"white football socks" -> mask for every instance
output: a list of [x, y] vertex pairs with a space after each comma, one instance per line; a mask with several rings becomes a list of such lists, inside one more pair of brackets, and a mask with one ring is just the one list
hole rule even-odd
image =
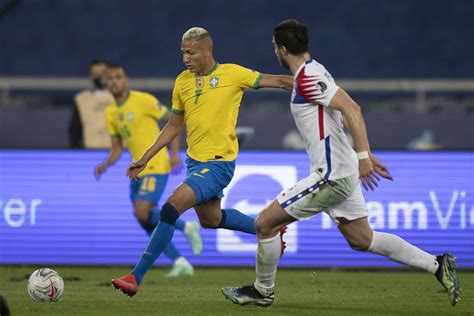
[[183, 233], [186, 234], [184, 235], [189, 234], [190, 231], [193, 227], [193, 225], [191, 221], [186, 221], [184, 226]]
[[434, 274], [437, 270], [439, 265], [436, 259], [436, 257], [420, 249], [397, 236], [392, 234], [374, 231], [372, 241], [368, 249], [368, 252], [385, 256], [394, 261], [430, 272]]
[[258, 247], [256, 257], [256, 280], [253, 286], [264, 296], [269, 296], [273, 291], [276, 273], [281, 254], [281, 249], [280, 232], [275, 236], [268, 239], [260, 239], [258, 242]]

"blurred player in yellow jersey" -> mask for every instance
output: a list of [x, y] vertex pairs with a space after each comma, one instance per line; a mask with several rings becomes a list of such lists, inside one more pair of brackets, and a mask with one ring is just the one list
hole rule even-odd
[[112, 284], [130, 297], [135, 294], [146, 272], [171, 241], [178, 216], [193, 206], [204, 228], [223, 228], [255, 234], [254, 219], [234, 209], [221, 209], [222, 191], [232, 179], [238, 150], [238, 145], [235, 129], [240, 104], [244, 89], [249, 88], [257, 89], [265, 87], [280, 88], [291, 90], [293, 86], [293, 78], [289, 76], [266, 75], [235, 64], [218, 64], [213, 57], [213, 41], [209, 32], [202, 28], [190, 28], [183, 36], [181, 46], [183, 61], [188, 69], [182, 72], [176, 79], [173, 94], [172, 113], [168, 122], [151, 147], [135, 162], [131, 164], [127, 172], [130, 178], [136, 179], [158, 153], [177, 136], [186, 123], [188, 151], [187, 167], [188, 175], [184, 182], [178, 186], [162, 208], [160, 222], [154, 232], [144, 253], [132, 272], [120, 279], [112, 280]]
[[[128, 81], [124, 66], [110, 65], [107, 74], [107, 82], [108, 88], [114, 97], [114, 102], [108, 105], [105, 111], [106, 125], [112, 139], [112, 146], [107, 159], [95, 168], [95, 175], [98, 180], [108, 167], [116, 162], [120, 157], [123, 150], [123, 141], [126, 142], [134, 160], [138, 159], [153, 142], [160, 130], [157, 120], [167, 120], [169, 115], [167, 108], [160, 103], [155, 97], [147, 93], [132, 90], [128, 90]], [[134, 214], [140, 224], [150, 236], [160, 219], [160, 211], [157, 206], [166, 185], [171, 168], [180, 168], [181, 162], [178, 156], [179, 146], [179, 136], [171, 142], [171, 158], [165, 148], [149, 162], [147, 166], [130, 184], [131, 199], [134, 205]], [[193, 274], [193, 268], [171, 242], [163, 252], [173, 261], [173, 267], [168, 276], [172, 277]], [[197, 222], [185, 222], [181, 221], [174, 226], [183, 232], [191, 244], [194, 254], [198, 255], [202, 249], [202, 242], [199, 232], [199, 226]]]

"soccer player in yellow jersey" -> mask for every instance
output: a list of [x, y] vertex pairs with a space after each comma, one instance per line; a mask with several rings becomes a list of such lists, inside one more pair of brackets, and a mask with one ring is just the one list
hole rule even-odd
[[[160, 103], [155, 97], [147, 93], [132, 90], [128, 90], [128, 81], [124, 67], [116, 65], [110, 65], [107, 74], [107, 85], [115, 101], [107, 106], [105, 110], [106, 125], [111, 137], [112, 145], [107, 160], [95, 167], [95, 175], [98, 181], [108, 167], [116, 162], [120, 157], [123, 150], [123, 141], [125, 141], [134, 159], [138, 159], [153, 142], [160, 130], [157, 120], [166, 120], [169, 115], [167, 108]], [[160, 210], [156, 208], [167, 182], [169, 171], [182, 165], [178, 156], [179, 144], [179, 136], [171, 142], [171, 159], [166, 148], [150, 160], [147, 166], [130, 184], [131, 199], [134, 206], [134, 216], [150, 236], [160, 219]], [[193, 267], [180, 253], [171, 242], [163, 252], [173, 261], [173, 268], [167, 276], [171, 277], [193, 275]], [[175, 227], [184, 232], [192, 246], [194, 254], [198, 255], [202, 249], [202, 242], [199, 233], [199, 224], [195, 222], [187, 222], [179, 221]]]
[[172, 113], [168, 122], [151, 147], [135, 162], [131, 164], [127, 171], [129, 178], [136, 179], [158, 153], [178, 135], [185, 122], [187, 131], [188, 157], [186, 162], [188, 174], [186, 180], [177, 187], [162, 208], [160, 221], [141, 258], [131, 273], [119, 279], [112, 280], [112, 284], [130, 297], [135, 294], [146, 272], [171, 241], [178, 216], [193, 206], [204, 228], [223, 228], [255, 234], [254, 219], [234, 209], [221, 209], [222, 191], [232, 179], [238, 150], [238, 145], [235, 129], [240, 104], [245, 88], [257, 89], [265, 87], [280, 88], [291, 90], [293, 86], [293, 78], [289, 76], [266, 75], [235, 64], [220, 64], [215, 61], [212, 51], [213, 43], [210, 33], [202, 28], [196, 27], [188, 30], [183, 36], [181, 46], [183, 61], [188, 69], [182, 72], [176, 79], [172, 100]]

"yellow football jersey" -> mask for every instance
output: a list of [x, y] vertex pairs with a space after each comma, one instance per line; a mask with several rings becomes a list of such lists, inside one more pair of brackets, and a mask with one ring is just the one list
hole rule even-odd
[[195, 160], [203, 162], [213, 160], [233, 161], [238, 153], [238, 143], [235, 131], [239, 109], [244, 89], [249, 87], [257, 90], [262, 74], [235, 64], [216, 64], [209, 73], [203, 76], [196, 75], [187, 70], [183, 71], [177, 78], [174, 86], [172, 102], [172, 112], [184, 116], [187, 134], [188, 156]]
[[[107, 106], [105, 113], [107, 128], [111, 136], [119, 137], [125, 140], [134, 160], [139, 159], [142, 155], [153, 143], [160, 131], [157, 120], [161, 119], [168, 111], [155, 97], [147, 93], [130, 90], [127, 99], [118, 105], [115, 101]], [[140, 173], [140, 177], [146, 174], [165, 174], [170, 172], [170, 164], [167, 150], [165, 146], [155, 157], [150, 160], [145, 169]]]

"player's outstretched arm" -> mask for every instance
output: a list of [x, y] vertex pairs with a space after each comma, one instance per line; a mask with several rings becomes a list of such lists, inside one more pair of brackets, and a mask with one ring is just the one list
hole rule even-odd
[[[375, 177], [379, 180], [381, 180], [376, 176], [378, 175], [388, 180], [393, 181], [393, 177], [390, 173], [388, 169], [388, 167], [381, 163], [379, 159], [370, 152], [369, 153], [370, 159], [376, 173]], [[343, 115], [343, 125], [352, 133], [348, 124], [346, 121], [345, 117]]]
[[[388, 180], [393, 181], [393, 177], [388, 170], [387, 166], [381, 163], [379, 159], [370, 152], [369, 154], [371, 162], [374, 167], [375, 172], [380, 176]], [[344, 126], [350, 131], [350, 129], [348, 125], [345, 117], [343, 116], [342, 118]], [[377, 176], [377, 180], [381, 180], [378, 178]]]
[[363, 188], [373, 190], [377, 186], [380, 179], [378, 175], [391, 180], [391, 175], [389, 174], [387, 169], [376, 157], [371, 154], [365, 123], [361, 111], [360, 106], [342, 89], [340, 87], [330, 102], [330, 107], [331, 107], [342, 112], [346, 126], [347, 126], [354, 140], [356, 151], [358, 153], [359, 163], [359, 174]]
[[109, 154], [106, 160], [102, 163], [96, 166], [94, 170], [94, 173], [96, 180], [100, 180], [101, 175], [106, 171], [108, 167], [114, 164], [120, 157], [123, 151], [123, 143], [121, 138], [119, 137], [112, 137], [111, 140], [111, 148], [109, 152]]
[[[171, 141], [168, 147], [168, 148], [170, 152], [170, 157], [171, 173], [173, 174], [177, 174], [181, 172], [182, 167], [182, 163], [180, 158], [179, 157], [180, 142], [181, 138], [181, 133], [179, 132], [175, 138]], [[167, 111], [165, 115], [160, 119], [160, 121], [167, 122], [169, 121], [170, 117], [171, 111]]]
[[171, 141], [169, 148], [171, 153], [170, 160], [171, 167], [172, 171], [170, 171], [174, 174], [176, 174], [181, 171], [182, 165], [181, 161], [179, 157], [180, 139], [181, 139], [180, 134], [182, 133], [178, 132], [177, 136]]
[[263, 74], [261, 79], [259, 83], [259, 88], [278, 88], [288, 90], [292, 91], [293, 87], [293, 78], [292, 76], [284, 75], [275, 75]]
[[183, 125], [184, 119], [183, 115], [179, 115], [171, 112], [170, 117], [168, 122], [163, 129], [159, 134], [154, 142], [145, 152], [140, 159], [132, 163], [128, 168], [126, 172], [127, 176], [134, 180], [138, 179], [138, 175], [146, 166], [149, 160], [155, 156], [162, 148], [166, 146], [178, 135], [181, 130]]

